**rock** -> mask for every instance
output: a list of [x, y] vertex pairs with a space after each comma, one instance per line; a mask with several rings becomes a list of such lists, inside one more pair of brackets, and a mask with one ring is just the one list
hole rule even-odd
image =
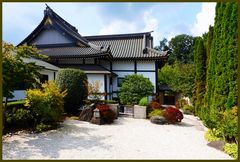
[[221, 151], [225, 150], [224, 149], [225, 142], [221, 140], [217, 140], [219, 141], [214, 141], [207, 144], [208, 146], [212, 147]]
[[101, 125], [102, 123], [100, 118], [97, 118], [93, 117], [90, 122], [90, 123], [94, 124]]
[[90, 122], [93, 116], [93, 110], [95, 109], [95, 105], [93, 104], [89, 106], [82, 110], [82, 111], [79, 116], [79, 120], [82, 121], [86, 121]]
[[166, 124], [167, 122], [167, 121], [164, 117], [160, 116], [152, 116], [150, 119], [151, 122], [157, 124]]

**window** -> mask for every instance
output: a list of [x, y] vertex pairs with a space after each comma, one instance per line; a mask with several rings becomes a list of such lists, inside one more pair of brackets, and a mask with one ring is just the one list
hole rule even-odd
[[48, 81], [48, 75], [46, 75], [42, 74], [40, 78], [40, 82], [42, 83], [46, 83], [44, 82]]
[[122, 85], [122, 83], [124, 79], [123, 77], [118, 77], [117, 79], [117, 83], [118, 87], [121, 87]]

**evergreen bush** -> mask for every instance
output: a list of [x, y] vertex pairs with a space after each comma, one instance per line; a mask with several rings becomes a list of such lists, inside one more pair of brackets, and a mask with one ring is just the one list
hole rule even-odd
[[153, 93], [153, 88], [154, 88], [151, 82], [148, 78], [144, 78], [143, 75], [134, 74], [132, 75], [128, 75], [124, 80], [120, 89], [119, 98], [120, 96], [120, 101], [124, 104], [132, 104], [130, 105], [138, 104], [140, 100], [140, 99]]
[[87, 75], [82, 71], [78, 69], [74, 69], [66, 68], [67, 69], [63, 69], [59, 70], [58, 74], [56, 78], [56, 82], [61, 91], [67, 90], [67, 94], [64, 99], [65, 103], [64, 104], [64, 109], [66, 113], [76, 115], [78, 112], [78, 110], [87, 98], [88, 94], [87, 79]]

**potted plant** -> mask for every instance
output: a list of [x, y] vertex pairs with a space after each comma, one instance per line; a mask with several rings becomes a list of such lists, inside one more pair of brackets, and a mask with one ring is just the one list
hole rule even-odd
[[146, 114], [148, 102], [147, 97], [145, 97], [140, 100], [138, 105], [134, 105], [134, 118], [142, 119], [146, 119]]

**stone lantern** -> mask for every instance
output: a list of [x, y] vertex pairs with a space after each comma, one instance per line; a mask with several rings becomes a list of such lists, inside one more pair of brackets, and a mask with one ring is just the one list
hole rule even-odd
[[93, 111], [93, 116], [90, 122], [94, 124], [102, 125], [101, 124], [101, 119], [100, 112], [98, 108], [95, 108]]

